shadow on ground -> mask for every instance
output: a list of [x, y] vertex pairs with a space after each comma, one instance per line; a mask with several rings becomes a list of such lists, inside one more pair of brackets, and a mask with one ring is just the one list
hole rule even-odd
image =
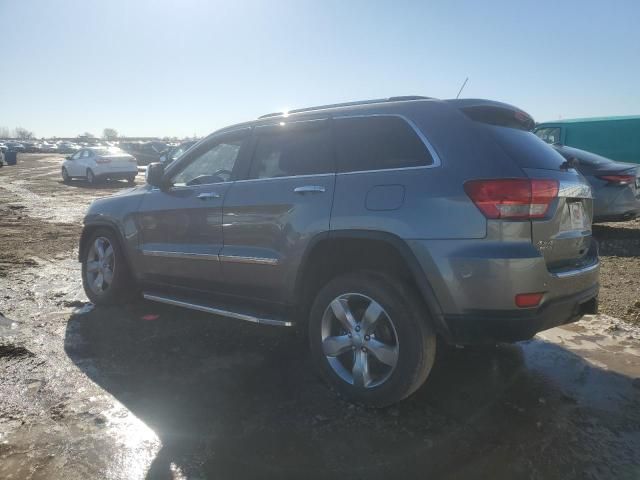
[[[627, 377], [597, 368], [560, 346], [536, 340], [515, 345], [473, 350], [446, 350], [424, 388], [397, 406], [381, 410], [357, 408], [335, 397], [311, 370], [304, 342], [289, 332], [232, 321], [143, 302], [124, 308], [100, 308], [71, 317], [67, 325], [65, 353], [94, 381], [114, 396], [157, 434], [163, 444], [148, 471], [147, 478], [164, 480], [181, 471], [185, 478], [581, 478], [640, 478], [640, 392]], [[148, 313], [160, 314], [157, 320], [141, 320]]]
[[61, 185], [65, 187], [73, 187], [83, 189], [97, 190], [102, 189], [114, 189], [131, 188], [136, 186], [136, 184], [131, 184], [126, 181], [122, 180], [102, 180], [96, 183], [92, 184], [85, 180], [78, 179], [74, 179], [67, 182], [60, 180], [57, 182]]

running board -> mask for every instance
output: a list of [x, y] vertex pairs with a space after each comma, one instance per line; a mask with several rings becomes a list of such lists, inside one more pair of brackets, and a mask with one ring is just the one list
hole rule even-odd
[[143, 293], [144, 299], [203, 312], [249, 322], [258, 324], [274, 326], [289, 327], [294, 326], [294, 323], [289, 321], [266, 318], [259, 317], [251, 314], [234, 311], [226, 310], [202, 304], [185, 301], [170, 297], [147, 293]]

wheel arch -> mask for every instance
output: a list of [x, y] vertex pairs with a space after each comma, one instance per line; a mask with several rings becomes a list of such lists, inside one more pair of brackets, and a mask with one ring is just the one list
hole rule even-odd
[[114, 233], [124, 255], [127, 266], [131, 267], [131, 263], [122, 232], [116, 223], [105, 219], [100, 220], [85, 224], [80, 237], [78, 253], [78, 260], [82, 262], [88, 246], [88, 240], [95, 231], [101, 228], [107, 229]]
[[[313, 292], [324, 282], [336, 275], [350, 271], [355, 268], [386, 271], [406, 278], [416, 289], [427, 308], [437, 332], [446, 338], [449, 337], [449, 331], [444, 321], [441, 308], [434, 291], [425, 273], [421, 268], [415, 255], [405, 241], [396, 235], [387, 232], [366, 230], [339, 230], [317, 235], [311, 240], [303, 255], [293, 290], [293, 302], [303, 315], [307, 315]], [[336, 265], [337, 262], [326, 262], [327, 254], [337, 253], [339, 260], [345, 260], [344, 264]]]

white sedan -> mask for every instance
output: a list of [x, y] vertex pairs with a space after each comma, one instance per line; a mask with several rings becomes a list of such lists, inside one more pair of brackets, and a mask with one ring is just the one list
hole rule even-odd
[[63, 180], [66, 183], [75, 178], [82, 178], [93, 184], [101, 180], [110, 179], [125, 179], [133, 183], [138, 172], [137, 161], [133, 156], [117, 148], [111, 147], [88, 147], [81, 149], [74, 154], [66, 158], [63, 163], [61, 171]]

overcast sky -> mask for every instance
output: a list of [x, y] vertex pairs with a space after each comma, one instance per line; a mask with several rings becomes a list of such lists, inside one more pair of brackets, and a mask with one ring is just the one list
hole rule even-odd
[[470, 79], [461, 97], [481, 97], [509, 102], [531, 113], [537, 121], [586, 116], [640, 114], [640, 1], [566, 1], [360, 1], [350, 0], [282, 1], [144, 0], [74, 1], [0, 0], [0, 127], [24, 126], [40, 136], [73, 136], [88, 131], [99, 135], [108, 126], [126, 135], [203, 135], [223, 126], [287, 108], [397, 95], [417, 94], [443, 98], [454, 97], [466, 76]]

